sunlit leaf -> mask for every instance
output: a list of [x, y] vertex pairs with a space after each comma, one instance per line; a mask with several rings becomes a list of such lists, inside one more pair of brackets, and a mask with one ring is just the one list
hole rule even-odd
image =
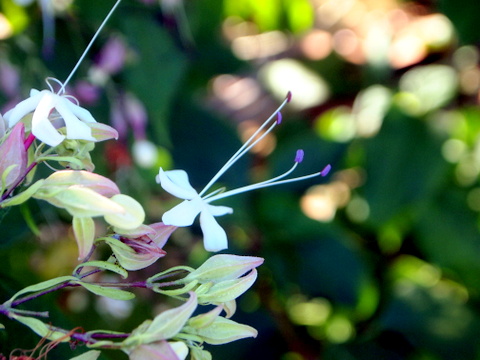
[[103, 286], [80, 281], [75, 282], [80, 285], [89, 291], [97, 295], [106, 297], [117, 300], [132, 300], [135, 296], [133, 293], [119, 289], [108, 287]]

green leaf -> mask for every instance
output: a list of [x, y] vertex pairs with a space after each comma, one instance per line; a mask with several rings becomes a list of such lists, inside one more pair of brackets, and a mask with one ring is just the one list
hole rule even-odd
[[480, 34], [477, 27], [478, 21], [478, 15], [480, 11], [480, 2], [468, 0], [440, 0], [437, 5], [440, 11], [444, 13], [453, 23], [462, 43], [469, 43], [473, 44], [478, 42], [480, 39]]
[[80, 167], [81, 168], [83, 168], [83, 165], [82, 161], [74, 157], [64, 156], [44, 156], [46, 157], [41, 157], [37, 158], [37, 162], [39, 163], [42, 161], [51, 161], [64, 162], [68, 162]]
[[367, 221], [376, 226], [382, 225], [396, 216], [400, 216], [407, 211], [419, 211], [423, 203], [436, 192], [443, 183], [449, 166], [441, 156], [441, 139], [431, 133], [420, 119], [410, 117], [393, 108], [385, 119], [382, 127], [377, 136], [366, 143], [366, 171], [368, 175], [368, 181], [365, 185], [365, 196], [370, 208], [370, 213]]
[[9, 303], [13, 302], [15, 299], [24, 294], [32, 292], [39, 292], [53, 287], [62, 283], [65, 283], [74, 280], [76, 280], [76, 278], [72, 276], [64, 276], [52, 279], [33, 285], [27, 287], [23, 289], [16, 293], [13, 297], [8, 300], [6, 304]]
[[45, 180], [43, 179], [42, 179], [30, 186], [24, 191], [13, 197], [3, 201], [0, 204], [3, 207], [18, 205], [26, 201], [36, 193], [38, 189], [42, 186]]
[[[125, 86], [135, 93], [144, 104], [151, 119], [156, 119], [149, 124], [153, 130], [153, 138], [160, 143], [168, 143], [167, 117], [172, 103], [172, 99], [182, 84], [181, 80], [187, 67], [187, 59], [184, 53], [179, 50], [166, 29], [158, 25], [154, 17], [147, 13], [132, 13], [127, 17], [123, 17], [121, 26], [130, 44], [134, 44], [137, 54], [135, 63], [131, 63], [124, 71]], [[149, 34], [148, 38], [144, 34]]]
[[90, 351], [89, 351], [80, 355], [70, 359], [71, 360], [95, 360], [100, 356], [101, 352], [97, 350], [92, 350]]
[[43, 338], [48, 338], [46, 339], [53, 340], [63, 342], [68, 342], [71, 338], [64, 333], [56, 331], [53, 331], [50, 326], [47, 325], [41, 321], [35, 318], [21, 316], [13, 313], [11, 315], [12, 318], [29, 327], [30, 329]]
[[34, 235], [38, 236], [42, 235], [40, 230], [35, 222], [35, 221], [30, 210], [30, 209], [26, 203], [22, 203], [19, 208], [22, 215], [27, 225]]
[[99, 268], [105, 270], [111, 271], [118, 274], [124, 278], [124, 279], [128, 277], [128, 273], [125, 269], [120, 266], [119, 265], [104, 261], [90, 261], [81, 264], [77, 266], [73, 272], [74, 273], [76, 273], [78, 269], [85, 267], [94, 267]]
[[102, 286], [100, 285], [83, 282], [78, 280], [74, 282], [80, 285], [89, 291], [97, 295], [106, 297], [118, 300], [132, 300], [135, 296], [133, 293], [126, 291], [109, 287]]

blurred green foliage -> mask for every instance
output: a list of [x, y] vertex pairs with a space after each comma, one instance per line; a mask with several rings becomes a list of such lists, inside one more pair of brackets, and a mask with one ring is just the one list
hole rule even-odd
[[[164, 194], [153, 179], [159, 167], [173, 159], [174, 167], [188, 170], [193, 185], [202, 187], [240, 145], [239, 135], [249, 121], [260, 122], [291, 86], [294, 98], [273, 141], [273, 153], [259, 151], [220, 180], [229, 188], [278, 174], [291, 165], [296, 148], [304, 148], [306, 157], [299, 170], [307, 174], [332, 163], [332, 174], [319, 185], [315, 180], [259, 191], [228, 201], [235, 209], [235, 215], [219, 219], [228, 229], [232, 252], [265, 257], [256, 288], [242, 298], [236, 319], [259, 329], [259, 338], [210, 349], [216, 359], [377, 359], [450, 360], [480, 358], [480, 239], [479, 235], [480, 187], [479, 33], [476, 24], [479, 5], [474, 1], [346, 1], [254, 0], [174, 1], [174, 8], [158, 3], [124, 0], [71, 83], [85, 79], [101, 48], [110, 35], [120, 35], [130, 49], [124, 68], [110, 79], [97, 102], [89, 107], [99, 122], [109, 122], [109, 109], [117, 93], [131, 92], [145, 105], [149, 118], [147, 136], [164, 154], [152, 168], [141, 168], [130, 160], [113, 167], [111, 162], [136, 141], [130, 132], [115, 145], [99, 146], [93, 158], [99, 172], [117, 181], [123, 191], [139, 198], [153, 223], [175, 202]], [[37, 3], [25, 8], [14, 5], [13, 0], [1, 0], [1, 9], [13, 30], [0, 44], [0, 62], [11, 64], [19, 71], [22, 99], [30, 88], [43, 88], [43, 78], [50, 75], [64, 80], [113, 2], [77, 0], [56, 15], [55, 50], [49, 56], [42, 55], [42, 16]], [[31, 201], [28, 212], [11, 211], [3, 217], [0, 241], [0, 298], [5, 299], [20, 288], [44, 278], [66, 274], [75, 266], [75, 245], [66, 224], [67, 217], [44, 204]], [[51, 313], [70, 327], [99, 328], [112, 326], [126, 332], [162, 306], [162, 298], [142, 294], [125, 318], [117, 318], [91, 297], [72, 290], [35, 306], [57, 305]], [[168, 255], [157, 263], [158, 270], [185, 260], [195, 266], [207, 257], [201, 246], [199, 230], [177, 231], [166, 248]], [[31, 348], [37, 340], [17, 335], [21, 329], [5, 321], [7, 331], [0, 331], [0, 352], [7, 354], [16, 347]], [[323, 81], [271, 69], [278, 59], [291, 59]], [[35, 237], [24, 219], [34, 220], [43, 235]], [[2, 93], [2, 104], [12, 99]], [[116, 352], [104, 357], [119, 358]]]

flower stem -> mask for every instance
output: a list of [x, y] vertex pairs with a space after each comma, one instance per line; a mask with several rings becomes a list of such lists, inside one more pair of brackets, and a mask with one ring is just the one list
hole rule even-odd
[[0, 202], [8, 198], [13, 191], [21, 184], [29, 173], [29, 172], [33, 170], [33, 168], [39, 163], [35, 162], [32, 162], [28, 167], [25, 172], [23, 176], [18, 179], [13, 186], [6, 191], [1, 197]]

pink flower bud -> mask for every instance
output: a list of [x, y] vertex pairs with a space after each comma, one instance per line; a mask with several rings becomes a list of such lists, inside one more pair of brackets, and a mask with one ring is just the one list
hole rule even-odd
[[5, 94], [10, 98], [18, 96], [19, 90], [20, 78], [19, 73], [17, 68], [6, 62], [0, 62], [0, 87]]
[[121, 37], [113, 36], [109, 40], [102, 49], [99, 55], [96, 66], [101, 70], [106, 73], [112, 75], [118, 73], [122, 69], [125, 62], [127, 51], [124, 41], [119, 38]]
[[85, 81], [79, 81], [73, 90], [75, 97], [82, 103], [90, 105], [96, 103], [98, 100], [100, 95], [100, 91], [99, 87], [94, 85], [89, 82]]
[[131, 126], [134, 133], [135, 139], [145, 139], [145, 129], [148, 119], [146, 110], [142, 102], [136, 97], [132, 94], [127, 94], [124, 99], [125, 116], [127, 120]]
[[114, 229], [117, 231], [119, 243], [114, 239], [109, 239], [107, 242], [110, 246], [120, 264], [127, 270], [138, 270], [147, 267], [166, 254], [162, 248], [172, 233], [177, 228], [174, 226], [169, 226], [162, 223], [156, 223], [149, 226], [144, 225], [132, 230], [128, 230]]
[[27, 162], [27, 152], [24, 145], [25, 136], [25, 132], [23, 123], [17, 123], [13, 128], [7, 138], [0, 146], [0, 175], [4, 174], [8, 171], [6, 178], [5, 184], [2, 184], [2, 179], [0, 176], [0, 185], [6, 189], [17, 182], [25, 174]]

